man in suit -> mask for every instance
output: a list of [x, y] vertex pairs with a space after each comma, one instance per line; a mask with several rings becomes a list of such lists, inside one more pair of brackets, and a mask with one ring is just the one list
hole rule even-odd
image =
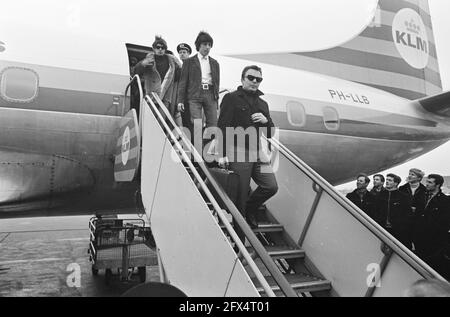
[[202, 110], [204, 111], [206, 119], [206, 128], [217, 127], [217, 115], [220, 81], [220, 69], [219, 64], [216, 60], [209, 56], [213, 43], [212, 37], [207, 33], [202, 30], [197, 37], [195, 44], [198, 54], [184, 61], [179, 84], [177, 98], [179, 111], [185, 112], [185, 102], [189, 104], [191, 116], [191, 120], [194, 130], [194, 144], [199, 153], [203, 153], [203, 135], [202, 130], [203, 126], [202, 117]]

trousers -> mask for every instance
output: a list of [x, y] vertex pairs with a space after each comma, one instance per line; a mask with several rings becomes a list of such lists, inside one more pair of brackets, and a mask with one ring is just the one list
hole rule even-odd
[[[239, 184], [240, 188], [237, 199], [236, 206], [241, 213], [245, 217], [250, 213], [255, 213], [258, 209], [261, 206], [278, 192], [278, 185], [270, 163], [264, 163], [260, 161], [255, 162], [230, 162], [230, 170], [239, 175]], [[250, 183], [252, 179], [258, 186], [249, 197], [250, 187]], [[235, 229], [240, 239], [244, 241], [244, 236], [242, 231], [239, 227]]]
[[[204, 111], [206, 122], [206, 128], [215, 127], [217, 126], [218, 118], [218, 103], [216, 99], [215, 101], [213, 90], [209, 89], [210, 90], [201, 90], [199, 98], [189, 99], [189, 107], [191, 118], [191, 127], [193, 130], [192, 136], [194, 140], [203, 140], [203, 113], [202, 110]], [[201, 143], [201, 148], [197, 148], [198, 152], [203, 154], [203, 141]]]

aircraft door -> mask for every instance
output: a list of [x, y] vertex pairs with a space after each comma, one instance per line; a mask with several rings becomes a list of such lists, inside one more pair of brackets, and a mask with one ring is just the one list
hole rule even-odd
[[[128, 55], [130, 71], [130, 75], [131, 77], [135, 75], [134, 68], [136, 64], [145, 58], [148, 53], [152, 50], [150, 47], [143, 46], [132, 44], [126, 44]], [[134, 83], [131, 87], [131, 92], [130, 109], [135, 109], [139, 118], [139, 93], [138, 88]], [[142, 77], [141, 80], [142, 82]]]

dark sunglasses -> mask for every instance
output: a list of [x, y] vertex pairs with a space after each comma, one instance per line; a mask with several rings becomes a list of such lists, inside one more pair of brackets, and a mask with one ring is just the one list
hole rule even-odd
[[163, 46], [158, 46], [160, 45], [156, 46], [156, 49], [165, 50], [165, 47]]
[[258, 82], [256, 83], [261, 83], [263, 80], [264, 79], [260, 77], [256, 77], [251, 75], [247, 75], [246, 77], [248, 80], [253, 82], [255, 80]]

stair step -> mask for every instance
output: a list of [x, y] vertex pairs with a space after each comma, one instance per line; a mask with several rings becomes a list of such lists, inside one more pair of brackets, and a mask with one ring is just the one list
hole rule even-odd
[[[257, 229], [253, 229], [251, 230], [255, 233], [267, 233], [278, 232], [282, 232], [284, 231], [284, 227], [282, 225], [276, 224], [259, 224], [259, 226]], [[220, 226], [224, 231], [225, 227], [223, 224], [222, 224]]]
[[[291, 285], [294, 290], [298, 293], [305, 293], [331, 290], [331, 282], [317, 278], [317, 277], [300, 274], [287, 274], [285, 276], [288, 281]], [[280, 292], [281, 290], [272, 277], [266, 277], [269, 284], [274, 292]], [[258, 286], [257, 289], [259, 293], [263, 294], [265, 293], [263, 288]], [[260, 284], [256, 279], [252, 279], [256, 286]]]
[[[259, 224], [257, 229], [253, 229], [251, 230], [255, 233], [264, 233], [279, 232], [283, 232], [284, 230], [284, 226], [280, 224], [260, 223]], [[223, 229], [225, 229], [225, 226], [222, 224], [219, 226]]]
[[274, 247], [266, 247], [267, 250], [270, 256], [274, 259], [289, 259], [304, 258], [305, 256], [305, 252], [304, 250], [296, 249], [292, 249], [285, 247], [281, 247], [278, 246]]
[[[295, 249], [287, 246], [265, 246], [265, 248], [268, 253], [274, 260], [279, 259], [301, 259], [305, 257], [305, 251], [299, 249]], [[249, 253], [254, 252], [254, 248], [252, 247], [248, 247], [247, 249]]]
[[283, 232], [284, 230], [284, 226], [280, 224], [266, 224], [260, 223], [257, 229], [253, 229], [253, 232], [258, 233], [264, 233], [279, 232]]

